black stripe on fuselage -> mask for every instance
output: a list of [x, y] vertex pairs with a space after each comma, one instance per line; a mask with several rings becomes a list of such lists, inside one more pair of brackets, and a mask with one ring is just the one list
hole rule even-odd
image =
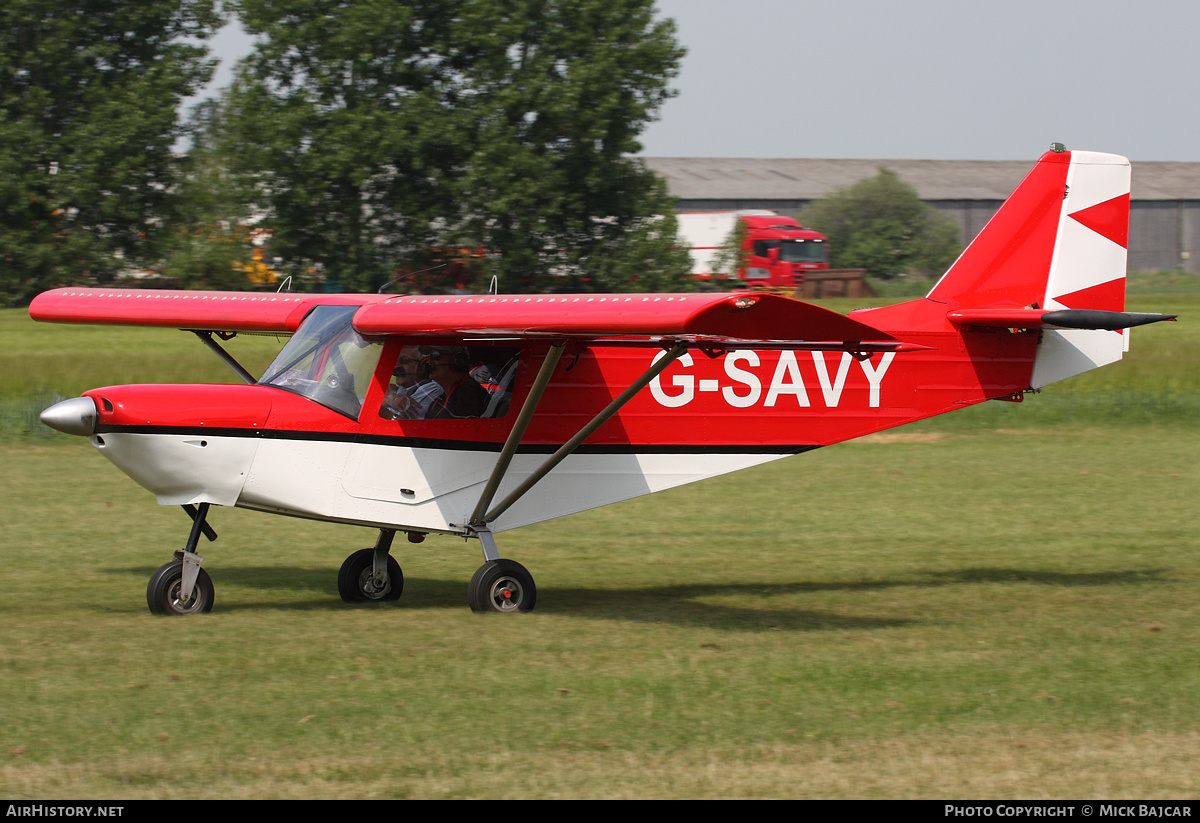
[[[331, 432], [196, 426], [99, 426], [95, 434], [120, 433], [160, 435], [251, 438], [316, 442], [345, 442], [397, 447], [457, 451], [501, 452], [503, 443], [495, 442]], [[574, 453], [589, 454], [782, 454], [798, 454], [821, 447], [817, 445], [768, 445], [746, 444], [739, 445], [693, 444], [583, 444]], [[553, 454], [562, 444], [523, 444], [517, 448], [521, 454]]]

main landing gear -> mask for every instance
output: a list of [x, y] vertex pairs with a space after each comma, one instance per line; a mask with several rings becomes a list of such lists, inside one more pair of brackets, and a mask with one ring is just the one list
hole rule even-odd
[[394, 530], [381, 529], [375, 548], [359, 550], [348, 557], [338, 572], [338, 590], [343, 601], [350, 603], [369, 601], [399, 600], [403, 589], [403, 577], [399, 564], [389, 553], [395, 534]]
[[468, 601], [473, 613], [498, 612], [504, 613], [527, 612], [533, 609], [536, 601], [536, 589], [532, 576], [521, 564], [511, 560], [498, 559], [489, 561], [479, 568], [471, 579], [468, 589]]
[[[486, 532], [480, 535], [487, 561], [474, 574], [468, 588], [468, 603], [474, 612], [526, 612], [532, 610], [536, 601], [536, 589], [532, 576], [521, 564], [498, 557], [491, 535]], [[347, 603], [396, 600], [400, 598], [403, 587], [403, 577], [399, 564], [389, 553], [396, 531], [382, 529], [375, 548], [358, 551], [348, 557], [339, 571], [338, 586], [340, 597]], [[410, 533], [409, 541], [420, 542], [424, 535]]]

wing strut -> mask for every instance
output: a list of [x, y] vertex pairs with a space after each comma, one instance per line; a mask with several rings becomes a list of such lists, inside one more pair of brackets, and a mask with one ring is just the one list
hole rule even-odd
[[245, 382], [252, 385], [258, 381], [220, 345], [213, 337], [213, 331], [199, 330], [192, 329], [193, 333], [220, 358]]
[[505, 473], [527, 425], [536, 409], [536, 405], [562, 352], [562, 344], [555, 344], [557, 348], [551, 350], [524, 405], [471, 519], [469, 526], [480, 538], [484, 546], [485, 559], [492, 560], [497, 558], [494, 541], [487, 526], [506, 511], [644, 388], [656, 377], [686, 352], [688, 347], [685, 342], [678, 342], [640, 377], [547, 459], [513, 491], [492, 509], [481, 516], [480, 512], [487, 509]]
[[518, 447], [565, 348], [565, 342], [557, 342], [552, 345], [543, 362], [527, 397], [504, 445], [482, 495], [476, 506], [469, 522], [471, 526], [484, 524], [488, 521], [483, 516], [492, 501]]

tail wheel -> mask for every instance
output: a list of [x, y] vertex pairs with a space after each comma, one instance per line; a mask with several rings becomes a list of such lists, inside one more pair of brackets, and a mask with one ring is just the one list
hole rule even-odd
[[381, 583], [374, 578], [374, 549], [363, 549], [349, 556], [343, 564], [338, 575], [338, 588], [340, 596], [345, 602], [388, 601], [398, 600], [402, 593], [404, 581], [401, 569], [397, 561], [389, 555], [387, 559], [387, 580]]
[[173, 561], [162, 566], [151, 576], [147, 589], [147, 601], [150, 611], [155, 614], [166, 615], [185, 615], [211, 612], [214, 601], [214, 587], [210, 577], [204, 569], [200, 569], [190, 597], [185, 599], [182, 594], [183, 561]]
[[530, 573], [520, 564], [512, 560], [500, 559], [487, 562], [477, 570], [470, 583], [468, 591], [469, 605], [474, 612], [498, 612], [502, 613], [527, 612], [533, 610], [536, 600], [536, 587]]

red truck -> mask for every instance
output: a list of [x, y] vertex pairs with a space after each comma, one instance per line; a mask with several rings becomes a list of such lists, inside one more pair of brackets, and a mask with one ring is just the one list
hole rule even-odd
[[733, 236], [739, 220], [744, 228], [743, 255], [745, 264], [735, 272], [737, 281], [729, 285], [735, 288], [778, 287], [794, 288], [802, 285], [806, 271], [829, 269], [826, 237], [818, 232], [804, 228], [796, 219], [765, 210], [742, 210], [738, 211], [682, 212], [677, 215], [681, 244], [690, 249], [693, 261], [693, 276], [699, 279], [713, 280], [729, 273], [714, 271], [714, 260]]

